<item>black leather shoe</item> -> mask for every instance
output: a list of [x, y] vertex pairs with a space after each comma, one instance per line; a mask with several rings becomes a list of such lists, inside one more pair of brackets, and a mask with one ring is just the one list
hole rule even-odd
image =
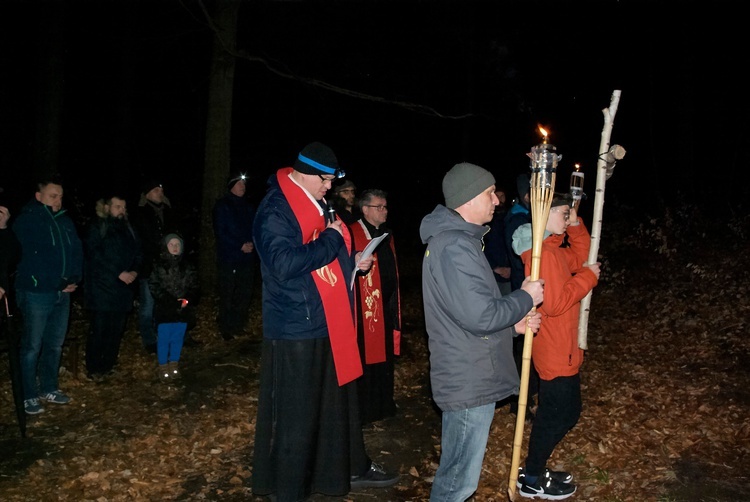
[[387, 487], [395, 485], [399, 480], [399, 474], [388, 474], [382, 466], [374, 462], [372, 462], [370, 467], [364, 475], [351, 477], [350, 484], [351, 489], [357, 489], [374, 487], [377, 488]]

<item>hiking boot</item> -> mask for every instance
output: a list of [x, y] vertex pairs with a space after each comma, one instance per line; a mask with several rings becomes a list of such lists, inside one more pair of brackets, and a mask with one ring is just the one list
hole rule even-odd
[[44, 412], [44, 409], [37, 398], [32, 398], [24, 401], [24, 405], [25, 413], [29, 415], [35, 415]]
[[180, 376], [180, 374], [178, 370], [178, 364], [180, 364], [176, 361], [170, 361], [167, 366], [167, 369], [169, 374], [169, 378], [176, 378]]
[[168, 364], [161, 364], [158, 369], [158, 373], [159, 377], [162, 381], [169, 381], [171, 374], [169, 370]]
[[[544, 473], [542, 476], [546, 478], [548, 477], [559, 483], [564, 484], [568, 484], [572, 483], [573, 479], [573, 475], [567, 472], [563, 471], [553, 471], [547, 468], [546, 467]], [[523, 467], [519, 467], [519, 472], [517, 482], [517, 487], [520, 489], [525, 479], [525, 470]]]
[[536, 498], [550, 500], [562, 500], [567, 498], [574, 494], [576, 490], [576, 485], [563, 483], [558, 482], [545, 472], [545, 475], [539, 476], [534, 484], [527, 483], [525, 476], [520, 488], [519, 492], [522, 497], [535, 499]]
[[56, 390], [57, 391], [50, 392], [39, 396], [40, 401], [45, 401], [50, 403], [61, 404], [67, 404], [72, 400], [60, 391]]
[[382, 466], [374, 462], [372, 462], [370, 467], [364, 475], [358, 476], [351, 476], [350, 487], [352, 490], [357, 489], [375, 487], [375, 488], [388, 487], [396, 484], [399, 480], [399, 474], [388, 474]]

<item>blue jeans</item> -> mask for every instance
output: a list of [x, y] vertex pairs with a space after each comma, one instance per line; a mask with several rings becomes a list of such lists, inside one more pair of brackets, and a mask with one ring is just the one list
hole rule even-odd
[[[24, 399], [36, 398], [40, 395], [58, 390], [58, 376], [63, 344], [67, 333], [70, 310], [70, 294], [61, 292], [41, 293], [18, 290], [16, 296], [17, 304], [22, 314], [23, 328], [20, 352]], [[37, 388], [37, 374], [39, 380]]]
[[178, 323], [162, 323], [158, 325], [158, 331], [157, 354], [158, 364], [162, 365], [171, 362], [177, 362], [179, 361], [187, 326], [187, 323], [176, 322]]
[[495, 413], [495, 401], [489, 404], [457, 411], [442, 411], [442, 430], [440, 463], [434, 479], [429, 502], [465, 502], [477, 489], [490, 428]]
[[144, 347], [155, 345], [157, 341], [153, 315], [155, 302], [149, 287], [148, 278], [143, 278], [139, 280], [139, 329]]

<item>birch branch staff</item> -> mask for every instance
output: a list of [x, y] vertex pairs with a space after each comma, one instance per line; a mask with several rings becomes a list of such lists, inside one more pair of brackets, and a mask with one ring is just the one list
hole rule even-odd
[[[620, 98], [621, 90], [615, 90], [612, 95], [609, 108], [603, 109], [604, 119], [604, 126], [601, 134], [600, 153], [597, 163], [597, 172], [593, 219], [591, 231], [591, 244], [587, 263], [596, 263], [597, 261], [601, 230], [605, 187], [606, 182], [612, 175], [616, 161], [622, 159], [626, 153], [624, 148], [618, 145], [610, 146], [611, 133]], [[581, 302], [578, 330], [578, 346], [584, 350], [588, 350], [587, 337], [587, 332], [591, 298], [591, 291]]]

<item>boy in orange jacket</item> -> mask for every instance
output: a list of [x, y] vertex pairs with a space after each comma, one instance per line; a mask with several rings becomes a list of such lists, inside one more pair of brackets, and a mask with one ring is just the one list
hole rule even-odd
[[[591, 240], [589, 232], [570, 205], [568, 194], [554, 194], [543, 242], [539, 276], [545, 280], [544, 301], [537, 310], [542, 316], [542, 324], [533, 341], [533, 363], [540, 377], [538, 407], [531, 431], [525, 467], [520, 469], [517, 484], [521, 496], [560, 500], [571, 496], [576, 490], [571, 473], [548, 470], [546, 464], [555, 447], [575, 425], [580, 417], [582, 406], [579, 370], [583, 361], [584, 351], [578, 347], [577, 338], [580, 302], [599, 281], [600, 263], [587, 263]], [[513, 249], [521, 256], [528, 276], [531, 266], [531, 224], [524, 224], [513, 233]]]

